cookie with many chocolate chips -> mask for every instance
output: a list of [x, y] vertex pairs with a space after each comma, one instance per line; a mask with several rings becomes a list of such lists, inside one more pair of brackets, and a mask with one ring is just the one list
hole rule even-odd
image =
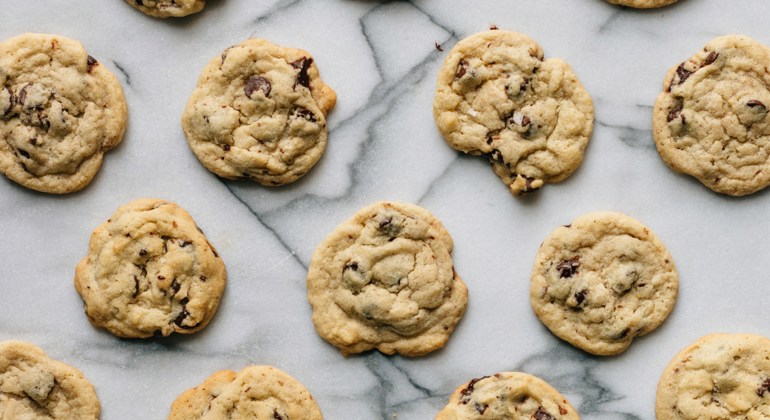
[[634, 8], [639, 8], [643, 9], [652, 8], [656, 8], [666, 6], [677, 2], [679, 0], [606, 0], [612, 4], [621, 5]]
[[336, 102], [335, 92], [322, 82], [312, 56], [304, 50], [280, 47], [260, 39], [249, 39], [224, 51], [206, 66], [188, 103], [182, 119], [183, 128], [191, 149], [202, 164], [211, 171], [222, 177], [230, 179], [251, 179], [263, 185], [274, 186], [293, 182], [306, 173], [320, 158], [325, 149], [327, 141], [326, 115]]
[[194, 419], [223, 420], [236, 418], [246, 420], [290, 420], [294, 419], [315, 420], [322, 420], [322, 415], [313, 397], [301, 383], [284, 372], [271, 366], [249, 366], [237, 373], [229, 370], [222, 371], [215, 373], [198, 386], [185, 391], [172, 405], [168, 420], [185, 420]]
[[44, 192], [62, 194], [80, 190], [91, 181], [101, 166], [104, 153], [114, 147], [121, 141], [127, 121], [127, 107], [121, 86], [113, 74], [102, 64], [88, 54], [79, 42], [62, 36], [45, 34], [24, 34], [0, 43], [0, 171], [12, 180], [28, 188]]
[[456, 389], [450, 397], [448, 404], [436, 415], [435, 420], [509, 419], [514, 420], [579, 420], [580, 416], [563, 395], [540, 378], [522, 372], [504, 372], [493, 375], [474, 379]]
[[568, 65], [560, 59], [544, 59], [540, 46], [526, 35], [502, 30], [492, 30], [473, 35], [457, 43], [449, 53], [439, 73], [433, 108], [435, 121], [441, 133], [450, 146], [465, 153], [484, 156], [489, 159], [495, 172], [515, 195], [537, 190], [546, 183], [559, 182], [573, 173], [581, 163], [593, 126], [594, 110], [592, 100]]
[[63, 420], [75, 419], [82, 420], [95, 420], [99, 418], [100, 406], [94, 387], [78, 369], [50, 358], [37, 346], [22, 341], [2, 341], [0, 345], [0, 418], [10, 420], [14, 419]]
[[658, 384], [656, 399], [656, 415], [658, 420], [731, 419], [770, 419], [770, 339], [761, 336], [744, 334], [712, 334], [703, 337], [677, 354], [665, 369]]
[[181, 17], [196, 13], [202, 10], [205, 5], [205, 0], [126, 0], [126, 2], [142, 12], [150, 16], [162, 18], [175, 17]]
[[94, 326], [101, 327], [120, 337], [143, 338], [155, 335], [167, 336], [173, 333], [191, 334], [203, 328], [215, 313], [226, 283], [226, 273], [223, 261], [187, 212], [173, 203], [155, 199], [137, 199], [119, 208], [108, 221], [99, 226], [91, 236], [88, 255], [77, 266], [74, 285], [84, 301], [86, 314]]
[[678, 291], [678, 275], [671, 256], [661, 241], [646, 227], [634, 219], [620, 213], [599, 212], [583, 215], [568, 225], [557, 228], [545, 240], [538, 251], [531, 277], [530, 301], [536, 315], [552, 333], [573, 345], [595, 355], [614, 355], [625, 351], [635, 337], [647, 334], [659, 326], [673, 309]]
[[653, 136], [662, 160], [675, 171], [691, 175], [716, 192], [736, 196], [746, 195], [764, 188], [770, 184], [770, 118], [767, 108], [770, 104], [770, 49], [746, 36], [729, 35], [713, 39], [695, 56], [671, 69], [664, 79], [664, 90], [657, 98], [653, 113]]
[[317, 247], [312, 257], [307, 278], [308, 298], [313, 310], [313, 322], [320, 336], [338, 348], [345, 355], [362, 352], [375, 348], [386, 354], [397, 353], [408, 356], [419, 356], [443, 347], [465, 311], [467, 303], [467, 288], [455, 271], [451, 260], [452, 240], [443, 225], [428, 211], [415, 205], [386, 202], [379, 202], [360, 210], [350, 219], [339, 226]]

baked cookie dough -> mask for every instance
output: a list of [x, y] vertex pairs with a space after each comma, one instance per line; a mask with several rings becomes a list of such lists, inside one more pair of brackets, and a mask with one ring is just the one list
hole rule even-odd
[[612, 4], [621, 5], [636, 8], [646, 9], [649, 8], [656, 8], [666, 6], [674, 3], [679, 0], [606, 0]]
[[735, 419], [770, 419], [770, 339], [761, 336], [742, 334], [712, 334], [701, 338], [674, 357], [663, 373], [658, 385], [656, 400], [656, 415], [658, 420]]
[[196, 13], [202, 10], [205, 5], [205, 0], [126, 0], [130, 5], [148, 15], [161, 18], [176, 17], [181, 17]]
[[80, 190], [90, 182], [100, 168], [104, 153], [121, 142], [127, 119], [127, 107], [121, 86], [113, 74], [104, 66], [86, 52], [80, 42], [57, 35], [27, 33], [0, 43], [0, 171], [10, 179], [28, 188], [43, 192], [61, 194]]
[[446, 407], [437, 414], [435, 420], [506, 419], [517, 420], [577, 420], [581, 418], [565, 397], [543, 380], [529, 374], [518, 372], [503, 372], [493, 375], [474, 379], [456, 389], [450, 397], [449, 402]]
[[452, 240], [443, 225], [428, 211], [415, 205], [390, 202], [378, 202], [360, 210], [350, 219], [338, 226], [316, 249], [312, 257], [307, 278], [308, 298], [313, 310], [313, 322], [320, 336], [335, 346], [345, 355], [362, 352], [375, 348], [386, 354], [397, 353], [408, 356], [419, 356], [443, 347], [462, 316], [467, 305], [467, 288], [454, 270], [451, 258]]
[[235, 418], [246, 420], [291, 420], [295, 419], [312, 420], [321, 420], [323, 417], [314, 399], [303, 385], [284, 372], [271, 366], [249, 366], [237, 373], [229, 370], [221, 371], [214, 374], [197, 387], [187, 390], [174, 401], [167, 420], [188, 420], [193, 419], [220, 420]]
[[227, 49], [208, 64], [203, 72], [183, 114], [182, 123], [187, 140], [194, 154], [205, 167], [221, 177], [232, 179], [251, 179], [263, 185], [274, 186], [290, 183], [304, 175], [320, 158], [325, 149], [327, 141], [326, 114], [335, 106], [336, 96], [333, 90], [322, 82], [312, 56], [304, 50], [280, 47], [260, 39], [250, 39]]
[[568, 225], [557, 228], [545, 240], [538, 251], [531, 278], [530, 301], [536, 315], [556, 336], [585, 351], [597, 355], [614, 355], [625, 351], [635, 337], [649, 333], [660, 325], [672, 310], [676, 300], [678, 288], [678, 275], [672, 258], [662, 242], [646, 227], [639, 222], [623, 214], [610, 212], [597, 212], [581, 216]]
[[515, 195], [537, 190], [546, 183], [559, 182], [573, 173], [582, 161], [585, 149], [592, 131], [594, 110], [591, 98], [580, 83], [569, 65], [559, 59], [544, 60], [540, 46], [526, 35], [502, 30], [491, 30], [473, 35], [458, 42], [449, 53], [439, 73], [433, 108], [434, 118], [441, 133], [450, 146], [465, 153], [484, 156], [489, 159], [495, 172]]
[[223, 261], [187, 212], [173, 203], [157, 199], [138, 199], [118, 208], [108, 221], [99, 226], [91, 236], [88, 255], [77, 266], [74, 285], [84, 301], [86, 314], [94, 326], [103, 328], [120, 337], [143, 338], [155, 335], [167, 336], [173, 333], [190, 334], [202, 329], [215, 313], [226, 283], [226, 271]]
[[100, 413], [100, 405], [93, 386], [78, 369], [58, 361], [50, 359], [41, 349], [29, 343], [18, 341], [1, 341], [0, 346], [0, 418], [9, 419], [97, 420]]
[[745, 36], [728, 35], [713, 39], [693, 57], [671, 69], [664, 79], [664, 90], [657, 98], [653, 113], [653, 134], [658, 152], [665, 163], [674, 170], [693, 176], [716, 192], [736, 196], [746, 195], [764, 188], [770, 183], [770, 119], [767, 108], [770, 104], [770, 52], [767, 47]]

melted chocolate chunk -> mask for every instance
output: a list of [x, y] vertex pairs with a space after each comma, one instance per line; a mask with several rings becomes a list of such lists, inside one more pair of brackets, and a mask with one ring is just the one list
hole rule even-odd
[[203, 275], [202, 275], [198, 278], [203, 282], [207, 281], [207, 277]]
[[489, 378], [489, 376], [482, 376], [484, 377], [476, 378], [472, 379], [464, 389], [460, 392], [461, 399], [460, 404], [467, 405], [470, 400], [470, 396], [473, 392], [476, 383], [484, 379]]
[[30, 84], [26, 84], [20, 91], [17, 98], [18, 99], [18, 103], [23, 107], [24, 105], [25, 100], [26, 102], [27, 91], [30, 86]]
[[144, 4], [143, 5], [143, 0], [135, 0], [135, 4], [139, 6], [143, 6]]
[[684, 68], [685, 63], [683, 63], [678, 66], [676, 73], [679, 79], [677, 83], [675, 84], [681, 84], [685, 82], [692, 74], [693, 72], [688, 70]]
[[225, 144], [221, 147], [225, 150], [223, 151], [230, 151], [231, 147], [229, 144]]
[[757, 389], [756, 392], [759, 397], [763, 397], [766, 392], [770, 392], [770, 378], [766, 378], [760, 385]]
[[574, 295], [576, 300], [577, 304], [580, 305], [584, 302], [586, 294], [586, 292], [585, 290], [581, 290]]
[[747, 102], [747, 106], [751, 108], [757, 107], [766, 108], [766, 107], [761, 101], [757, 100], [750, 100]]
[[135, 276], [134, 275], [135, 290], [132, 297], [134, 299], [138, 297], [140, 290], [140, 286], [139, 279]]
[[282, 415], [278, 413], [277, 409], [274, 409], [273, 416], [274, 419], [277, 420], [285, 420], [285, 419]]
[[482, 404], [476, 403], [475, 402], [474, 407], [479, 414], [484, 414], [484, 413], [488, 407], [488, 404]]
[[466, 73], [468, 68], [468, 64], [465, 60], [461, 60], [458, 65], [458, 67], [455, 74], [455, 78], [462, 78]]
[[180, 240], [179, 245], [182, 249], [183, 248], [192, 244], [192, 242], [190, 241], [184, 240]]
[[26, 151], [22, 149], [18, 149], [19, 154], [28, 159], [30, 158], [30, 154]]
[[268, 97], [271, 91], [271, 84], [269, 80], [261, 76], [252, 76], [247, 79], [246, 84], [244, 90], [247, 97], [251, 98], [253, 93], [258, 90], [263, 92], [264, 96]]
[[316, 123], [317, 119], [315, 115], [309, 110], [303, 107], [297, 106], [292, 109], [291, 116], [295, 118], [302, 118], [312, 123]]
[[359, 267], [358, 263], [356, 262], [353, 262], [346, 264], [343, 270], [344, 271], [349, 269], [355, 271], [357, 271]]
[[9, 87], [4, 88], [8, 92], [9, 98], [9, 103], [8, 108], [4, 111], [3, 116], [9, 115], [14, 106], [16, 99], [16, 97], [13, 92]]
[[98, 61], [94, 58], [92, 56], [88, 55], [87, 58], [87, 72], [90, 73], [95, 66], [98, 65]]
[[141, 256], [145, 256], [147, 254], [147, 250], [146, 249], [142, 249], [139, 251], [139, 255]]
[[704, 62], [703, 66], [709, 65], [711, 64], [718, 58], [719, 54], [719, 53], [711, 51]]
[[309, 79], [308, 70], [310, 66], [313, 62], [313, 58], [302, 57], [302, 58], [291, 63], [290, 64], [292, 67], [299, 70], [295, 84], [295, 89], [297, 84], [301, 85], [309, 89]]
[[535, 411], [534, 418], [537, 420], [555, 420], [555, 418], [549, 413], [541, 406], [541, 408], [540, 406], [536, 412]]
[[[181, 287], [180, 283], [178, 282], [176, 278], [172, 280], [171, 289], [173, 290], [174, 294], [178, 293]], [[158, 276], [159, 279], [161, 279], [161, 276]], [[188, 298], [184, 298], [183, 301], [186, 299]]]
[[573, 276], [577, 271], [580, 265], [579, 256], [576, 256], [569, 260], [565, 260], [557, 264], [556, 268], [560, 273], [560, 278], [569, 278]]
[[628, 327], [622, 331], [611, 338], [618, 340], [624, 339], [628, 334], [630, 331]]
[[667, 122], [670, 122], [674, 120], [680, 116], [683, 107], [682, 103], [678, 103], [669, 113], [667, 117]]

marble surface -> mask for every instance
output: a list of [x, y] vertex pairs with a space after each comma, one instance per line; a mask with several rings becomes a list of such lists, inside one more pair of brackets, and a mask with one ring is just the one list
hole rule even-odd
[[[403, 1], [347, 0], [210, 0], [204, 12], [188, 18], [164, 21], [144, 16], [120, 0], [67, 1], [5, 1], [0, 7], [0, 36], [4, 39], [27, 31], [59, 33], [82, 41], [90, 53], [117, 74], [126, 92], [130, 122], [122, 145], [110, 153], [94, 182], [80, 193], [58, 196], [37, 193], [0, 178], [0, 339], [22, 339], [38, 344], [53, 357], [79, 367], [96, 386], [105, 419], [162, 419], [181, 391], [198, 384], [217, 369], [238, 369], [249, 364], [272, 364], [305, 383], [328, 419], [431, 419], [454, 389], [468, 379], [504, 370], [520, 370], [541, 376], [567, 395], [584, 419], [653, 419], [656, 382], [666, 364], [677, 351], [710, 331], [770, 334], [770, 248], [768, 244], [770, 191], [735, 199], [713, 193], [693, 179], [673, 173], [661, 161], [650, 138], [651, 108], [666, 70], [698, 51], [713, 36], [741, 32], [769, 45], [767, 0], [686, 0], [661, 10], [639, 11], [609, 5], [604, 0], [425, 0]], [[305, 274], [312, 251], [328, 232], [362, 206], [381, 198], [421, 204], [440, 218], [455, 239], [454, 262], [470, 291], [468, 311], [445, 349], [420, 358], [387, 357], [375, 352], [346, 358], [315, 334], [305, 293]], [[447, 147], [434, 125], [431, 110], [436, 73], [447, 51], [458, 39], [492, 26], [524, 32], [539, 42], [547, 55], [568, 61], [596, 102], [596, 124], [583, 165], [570, 179], [522, 199], [513, 198], [483, 159], [464, 156]], [[279, 44], [304, 48], [314, 54], [324, 80], [338, 92], [338, 105], [329, 117], [329, 147], [319, 164], [298, 183], [276, 189], [218, 179], [197, 162], [187, 146], [180, 125], [180, 115], [204, 64], [227, 47], [249, 37], [265, 37]], [[533, 315], [528, 299], [529, 274], [539, 243], [555, 227], [594, 209], [622, 211], [646, 223], [666, 243], [678, 266], [681, 284], [678, 303], [668, 322], [618, 357], [588, 356], [551, 335]], [[90, 232], [124, 202], [147, 195], [175, 201], [190, 212], [221, 253], [230, 275], [220, 310], [206, 329], [192, 336], [125, 341], [89, 325], [72, 282], [76, 263], [85, 255]]]

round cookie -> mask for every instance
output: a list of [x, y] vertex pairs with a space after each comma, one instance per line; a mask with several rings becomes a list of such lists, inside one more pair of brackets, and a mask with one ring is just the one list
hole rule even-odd
[[656, 416], [658, 420], [723, 419], [770, 419], [770, 339], [761, 336], [742, 334], [712, 334], [701, 338], [674, 357], [664, 371], [658, 384], [656, 399]]
[[87, 316], [94, 326], [101, 327], [120, 337], [143, 338], [155, 335], [167, 336], [174, 333], [190, 334], [202, 329], [215, 313], [226, 283], [226, 271], [223, 261], [187, 212], [173, 203], [155, 199], [137, 199], [119, 208], [108, 221], [99, 226], [91, 236], [88, 255], [78, 264], [75, 276], [75, 287], [83, 299]]
[[658, 152], [665, 163], [674, 170], [693, 176], [715, 192], [736, 196], [746, 195], [764, 188], [770, 183], [770, 119], [767, 108], [770, 104], [770, 50], [763, 45], [745, 36], [729, 35], [712, 39], [704, 49], [688, 60], [671, 69], [664, 79], [664, 90], [657, 98], [653, 113], [653, 134]]
[[125, 0], [133, 7], [150, 16], [162, 18], [175, 17], [181, 17], [196, 13], [202, 10], [205, 5], [205, 0]]
[[659, 326], [673, 309], [678, 291], [678, 276], [672, 258], [661, 241], [643, 224], [623, 214], [610, 212], [596, 212], [581, 216], [568, 225], [557, 228], [545, 240], [538, 251], [531, 278], [530, 301], [536, 315], [552, 333], [582, 350], [597, 355], [614, 355], [625, 351], [635, 337], [647, 334]]
[[246, 420], [288, 420], [292, 419], [321, 420], [323, 417], [314, 399], [303, 385], [283, 371], [270, 366], [249, 366], [237, 373], [227, 370], [215, 373], [198, 386], [187, 390], [176, 399], [172, 405], [168, 420], [190, 420], [194, 419], [221, 420], [236, 418]]
[[117, 145], [122, 139], [127, 120], [127, 108], [122, 89], [118, 81], [110, 71], [87, 53], [78, 41], [56, 35], [27, 33], [0, 43], [0, 139], [0, 171], [10, 179], [28, 188], [43, 192], [61, 194], [80, 190], [90, 182], [100, 168], [104, 153]]
[[17, 341], [2, 341], [0, 345], [0, 418], [11, 419], [98, 420], [100, 412], [100, 405], [93, 386], [78, 369], [58, 361], [50, 359], [40, 348], [28, 343]]
[[645, 9], [650, 8], [656, 8], [666, 6], [677, 2], [679, 0], [606, 0], [611, 4], [627, 6], [629, 7]]
[[309, 171], [320, 158], [325, 149], [327, 141], [326, 115], [336, 102], [335, 92], [322, 82], [312, 56], [304, 50], [280, 47], [260, 39], [250, 39], [229, 48], [210, 62], [204, 70], [183, 114], [182, 123], [187, 140], [194, 154], [205, 167], [221, 177], [232, 179], [251, 179], [263, 185], [274, 186], [293, 182]]
[[308, 298], [313, 310], [313, 322], [320, 336], [338, 348], [345, 355], [362, 352], [375, 348], [386, 354], [398, 353], [407, 356], [419, 356], [443, 347], [462, 316], [467, 305], [467, 288], [454, 270], [451, 258], [452, 240], [443, 225], [428, 211], [418, 206], [391, 202], [378, 202], [360, 210], [350, 219], [338, 226], [316, 249], [312, 257], [307, 278]]
[[433, 108], [434, 118], [441, 133], [450, 146], [457, 150], [474, 155], [482, 155], [489, 159], [495, 172], [515, 195], [537, 190], [546, 183], [559, 182], [573, 173], [582, 161], [585, 149], [592, 131], [594, 110], [591, 98], [580, 83], [569, 65], [559, 59], [544, 60], [540, 46], [526, 35], [502, 30], [492, 30], [473, 35], [458, 42], [449, 53], [439, 73]]
[[580, 416], [563, 395], [540, 378], [522, 372], [504, 372], [493, 375], [474, 379], [456, 389], [450, 397], [448, 404], [436, 415], [435, 420], [506, 419], [517, 420], [579, 420]]

